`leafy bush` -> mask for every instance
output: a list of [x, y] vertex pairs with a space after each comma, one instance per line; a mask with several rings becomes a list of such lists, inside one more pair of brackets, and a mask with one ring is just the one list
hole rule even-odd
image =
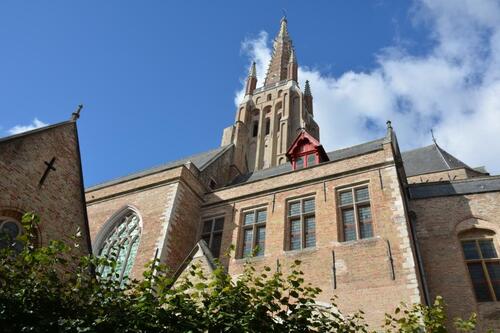
[[[258, 274], [251, 264], [245, 266], [244, 274], [233, 280], [219, 264], [211, 276], [205, 276], [201, 267], [194, 265], [175, 284], [165, 267], [156, 262], [150, 263], [141, 280], [131, 280], [120, 283], [116, 278], [116, 262], [90, 256], [78, 258], [72, 256], [70, 246], [58, 241], [52, 241], [48, 246], [36, 248], [32, 241], [33, 224], [39, 222], [35, 214], [28, 214], [22, 219], [26, 232], [22, 237], [26, 245], [21, 253], [16, 253], [10, 249], [0, 250], [0, 327], [5, 332], [242, 332], [369, 332], [361, 312], [346, 316], [339, 312], [333, 302], [329, 308], [322, 307], [314, 302], [321, 290], [305, 282], [299, 261], [295, 262], [285, 276], [278, 267], [274, 272], [268, 267]], [[385, 330], [389, 332], [422, 332], [425, 326], [427, 332], [446, 332], [444, 305], [442, 299], [438, 298], [433, 306], [428, 307], [420, 305], [398, 308], [394, 315], [387, 315]], [[112, 275], [102, 278], [90, 272], [99, 265], [111, 265]], [[457, 322], [463, 332], [473, 330], [475, 317]]]

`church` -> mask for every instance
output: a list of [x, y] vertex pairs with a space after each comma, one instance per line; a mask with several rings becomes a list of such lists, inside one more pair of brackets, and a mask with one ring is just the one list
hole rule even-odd
[[[386, 312], [392, 312], [400, 302], [430, 304], [438, 294], [447, 302], [449, 318], [477, 313], [479, 328], [490, 327], [500, 330], [500, 176], [491, 176], [484, 167], [471, 167], [450, 154], [437, 143], [405, 152], [400, 151], [395, 130], [389, 120], [385, 136], [361, 144], [327, 152], [320, 142], [320, 125], [314, 119], [313, 87], [307, 82], [302, 89], [298, 83], [298, 64], [285, 17], [273, 43], [273, 52], [263, 84], [258, 89], [255, 63], [249, 69], [244, 96], [237, 108], [234, 123], [222, 131], [221, 147], [84, 189], [77, 132], [78, 111], [69, 121], [0, 139], [0, 232], [21, 234], [20, 216], [27, 211], [36, 211], [46, 223], [40, 226], [40, 246], [54, 238], [67, 239], [76, 229], [83, 233], [81, 252], [103, 256], [117, 250], [121, 277], [140, 278], [146, 263], [156, 258], [170, 267], [176, 277], [193, 261], [203, 262], [206, 270], [212, 270], [217, 257], [231, 276], [239, 276], [246, 261], [258, 268], [280, 264], [284, 269], [295, 260], [301, 260], [306, 281], [323, 289], [317, 303], [326, 305], [335, 294], [340, 311], [347, 313], [362, 309], [369, 324], [380, 327]], [[227, 252], [233, 244], [235, 251]]]

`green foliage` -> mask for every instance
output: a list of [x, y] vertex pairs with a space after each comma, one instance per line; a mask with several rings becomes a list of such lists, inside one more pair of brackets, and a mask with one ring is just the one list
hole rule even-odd
[[[394, 332], [401, 333], [420, 332], [445, 333], [449, 331], [446, 329], [447, 319], [443, 297], [437, 296], [432, 306], [427, 306], [420, 304], [415, 304], [410, 307], [404, 304], [396, 308], [394, 315], [386, 314], [386, 319], [385, 324], [386, 332], [390, 333]], [[476, 325], [476, 315], [472, 314], [470, 318], [466, 320], [457, 317], [454, 322], [456, 331], [461, 332], [473, 332]]]
[[[260, 273], [250, 264], [245, 265], [244, 272], [236, 279], [231, 278], [220, 264], [210, 276], [206, 276], [200, 266], [194, 265], [174, 283], [165, 267], [156, 262], [151, 263], [141, 280], [129, 280], [123, 283], [117, 280], [116, 263], [91, 256], [79, 258], [72, 256], [71, 247], [55, 240], [45, 247], [34, 247], [34, 224], [38, 224], [38, 218], [33, 214], [27, 214], [23, 220], [26, 232], [22, 237], [26, 245], [23, 251], [18, 254], [8, 249], [0, 251], [0, 327], [5, 332], [251, 332], [369, 332], [361, 311], [351, 315], [340, 314], [333, 301], [328, 307], [320, 306], [314, 302], [321, 290], [305, 282], [299, 260], [288, 267], [286, 275], [279, 266], [274, 271], [267, 266]], [[394, 315], [387, 315], [385, 330], [389, 332], [446, 332], [444, 305], [441, 298], [437, 298], [433, 306], [429, 307], [419, 305], [398, 307]], [[91, 274], [91, 268], [106, 264], [112, 267], [110, 275], [105, 278]], [[475, 316], [468, 320], [457, 320], [457, 327], [465, 333], [474, 329]]]

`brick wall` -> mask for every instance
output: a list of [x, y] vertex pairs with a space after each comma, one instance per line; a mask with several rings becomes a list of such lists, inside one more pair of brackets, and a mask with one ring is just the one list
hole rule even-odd
[[[90, 245], [87, 241], [88, 237], [85, 218], [84, 199], [82, 193], [83, 186], [80, 176], [80, 162], [76, 124], [72, 122], [67, 122], [0, 141], [0, 197], [0, 216], [8, 216], [19, 219], [24, 212], [32, 211], [40, 216], [39, 235], [40, 245], [47, 245], [50, 240], [58, 239], [73, 244], [71, 237], [76, 235], [77, 229], [81, 231], [80, 247], [74, 251], [78, 254], [84, 255], [89, 253]], [[44, 162], [48, 162], [55, 156], [54, 166], [57, 170], [49, 172], [43, 185], [39, 188], [39, 182], [47, 167]]]
[[487, 327], [496, 328], [500, 333], [500, 302], [477, 303], [475, 298], [467, 269], [464, 260], [458, 234], [469, 229], [482, 228], [496, 232], [496, 241], [497, 251], [500, 252], [500, 193], [489, 193], [443, 197], [415, 200], [411, 201], [411, 208], [416, 214], [417, 237], [421, 249], [426, 276], [432, 298], [438, 295], [443, 296], [448, 306], [448, 311], [450, 318], [458, 316], [468, 316], [472, 312], [477, 312], [482, 325], [478, 331], [485, 332]]
[[140, 214], [142, 222], [142, 231], [136, 259], [132, 271], [132, 277], [140, 278], [146, 264], [153, 259], [157, 249], [159, 249], [159, 258], [170, 267], [175, 270], [196, 243], [201, 199], [201, 194], [206, 190], [197, 180], [198, 170], [191, 164], [187, 165], [107, 186], [87, 190], [89, 223], [91, 234], [93, 240], [104, 225], [115, 214], [128, 206], [132, 207]]
[[[391, 312], [401, 302], [421, 302], [421, 297], [414, 257], [410, 244], [408, 227], [395, 166], [392, 159], [392, 152], [387, 144], [384, 150], [333, 163], [328, 163], [307, 169], [235, 187], [231, 187], [208, 194], [202, 210], [202, 216], [224, 215], [226, 219], [223, 234], [222, 253], [232, 244], [236, 245], [237, 252], [221, 259], [232, 275], [241, 274], [245, 259], [240, 259], [241, 249], [241, 231], [243, 211], [249, 208], [262, 207], [267, 209], [265, 256], [250, 259], [259, 268], [265, 266], [276, 267], [276, 260], [280, 261], [284, 269], [296, 259], [301, 259], [306, 280], [323, 289], [319, 301], [327, 303], [334, 294], [339, 296], [337, 303], [341, 310], [349, 313], [359, 309], [365, 310], [368, 323], [374, 326], [381, 326], [385, 312]], [[370, 193], [375, 237], [358, 241], [340, 242], [340, 220], [336, 195], [337, 189], [360, 183], [368, 184]], [[286, 219], [287, 200], [304, 196], [314, 196], [316, 205], [316, 247], [297, 251], [286, 251], [287, 228]], [[332, 250], [335, 252], [336, 284], [334, 287]], [[392, 265], [389, 253], [389, 245], [392, 253]]]

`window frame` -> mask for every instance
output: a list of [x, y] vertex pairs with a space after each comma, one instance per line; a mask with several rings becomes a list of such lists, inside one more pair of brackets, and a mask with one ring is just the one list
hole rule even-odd
[[[203, 237], [209, 235], [209, 240], [207, 244], [208, 247], [212, 253], [212, 254], [215, 258], [219, 258], [221, 253], [220, 252], [222, 248], [222, 239], [224, 228], [225, 220], [225, 216], [223, 215], [216, 215], [218, 216], [207, 217], [202, 219], [201, 222], [200, 234], [199, 239], [201, 240], [205, 238]], [[212, 245], [215, 233], [216, 235], [220, 234], [221, 238], [220, 248], [218, 250], [219, 254], [215, 255], [214, 251], [212, 249]], [[215, 221], [219, 219], [222, 219], [222, 228], [219, 230], [214, 230], [216, 225]], [[204, 226], [206, 222], [211, 222], [211, 227], [209, 232], [203, 232]]]
[[[469, 280], [470, 281], [476, 302], [481, 303], [496, 302], [500, 302], [500, 298], [496, 295], [487, 265], [487, 263], [498, 263], [500, 266], [500, 252], [498, 247], [494, 236], [488, 236], [483, 238], [473, 237], [465, 237], [459, 239], [460, 246], [462, 253], [466, 271], [467, 271]], [[473, 280], [469, 268], [469, 264], [477, 264], [480, 263], [486, 281], [491, 300], [485, 301], [479, 301], [476, 293]], [[491, 241], [497, 255], [496, 258], [483, 258], [483, 254], [479, 242], [484, 240]], [[463, 245], [464, 242], [470, 242], [474, 241], [479, 258], [475, 259], [466, 259], [466, 257]]]
[[[340, 222], [339, 225], [339, 238], [341, 242], [358, 241], [364, 239], [369, 239], [375, 237], [375, 234], [373, 217], [370, 188], [369, 183], [360, 184], [344, 187], [336, 189], [336, 201], [338, 209], [338, 214]], [[370, 211], [371, 217], [369, 224], [371, 224], [371, 233], [372, 233], [370, 237], [361, 237], [361, 230], [359, 214], [359, 209], [363, 207], [369, 207]], [[350, 210], [353, 209], [354, 221], [354, 225], [356, 238], [351, 240], [345, 240], [345, 226], [343, 212], [346, 210]], [[368, 192], [368, 200], [364, 201], [358, 201], [356, 198], [356, 190], [363, 189], [361, 188], [366, 188]], [[352, 203], [341, 205], [341, 193], [351, 192], [352, 198]]]
[[[17, 225], [18, 231], [17, 235], [12, 239], [9, 241], [13, 242], [9, 245], [6, 246], [12, 248], [17, 253], [21, 252], [21, 251], [24, 246], [24, 245], [18, 238], [24, 234], [25, 232], [24, 228], [21, 222], [14, 218], [5, 216], [0, 216], [0, 231], [1, 231], [4, 225], [8, 223], [13, 223]], [[21, 249], [17, 248], [13, 245], [15, 243], [16, 245], [21, 244], [22, 248]]]
[[[241, 217], [241, 231], [239, 253], [239, 258], [261, 257], [265, 256], [265, 237], [264, 240], [264, 248], [262, 254], [258, 254], [252, 255], [254, 252], [257, 245], [257, 239], [258, 241], [257, 233], [259, 228], [264, 227], [267, 232], [266, 226], [268, 218], [268, 213], [267, 206], [261, 206], [242, 210]], [[252, 229], [252, 239], [251, 241], [252, 245], [251, 250], [251, 255], [246, 256], [244, 250], [245, 252], [245, 231]], [[254, 219], [252, 224], [246, 225], [244, 224], [245, 220], [245, 215], [249, 213], [253, 213]], [[257, 217], [258, 212], [263, 212], [261, 211], [265, 211], [266, 215], [266, 220], [263, 222], [258, 222]]]
[[[295, 198], [287, 200], [286, 205], [286, 238], [285, 251], [302, 251], [308, 249], [312, 249], [316, 248], [317, 239], [316, 238], [316, 195], [308, 195], [303, 197]], [[297, 220], [298, 217], [300, 221], [300, 247], [296, 249], [292, 249], [291, 245], [292, 235], [291, 220]], [[306, 219], [310, 217], [314, 217], [314, 246], [305, 246], [307, 243], [306, 239], [305, 224]], [[300, 213], [297, 215], [290, 215], [290, 205], [298, 202], [300, 203]], [[311, 212], [304, 212], [304, 202], [312, 199], [314, 202], [314, 210]]]
[[[292, 163], [293, 170], [299, 170], [303, 169], [319, 164], [319, 155], [317, 151], [310, 151], [306, 152], [303, 152], [299, 154], [296, 155], [293, 160]], [[314, 156], [314, 163], [310, 164], [308, 160], [309, 156]], [[303, 163], [301, 167], [300, 166], [299, 168], [297, 163], [300, 158], [302, 158]]]

